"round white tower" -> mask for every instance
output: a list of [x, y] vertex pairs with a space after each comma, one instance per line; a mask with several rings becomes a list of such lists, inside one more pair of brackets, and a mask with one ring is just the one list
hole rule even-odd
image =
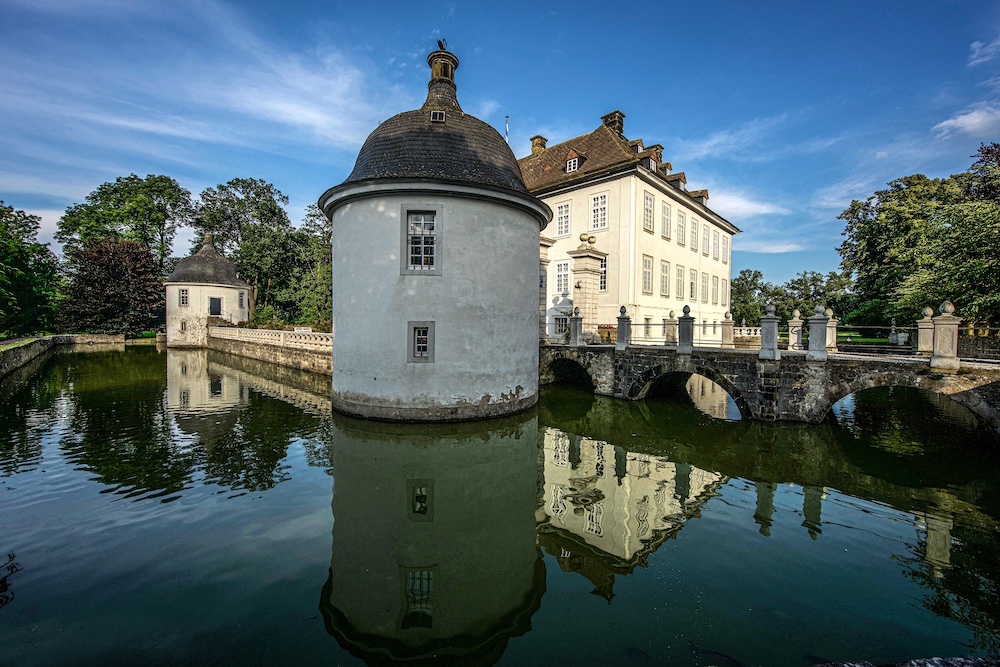
[[427, 99], [420, 109], [397, 114], [372, 131], [361, 150], [354, 169], [345, 182], [325, 192], [318, 204], [333, 223], [333, 407], [343, 412], [375, 419], [437, 421], [493, 417], [531, 407], [537, 400], [538, 370], [538, 291], [539, 233], [551, 218], [551, 209], [528, 193], [513, 153], [496, 129], [463, 112], [457, 101], [454, 74], [459, 59], [441, 49], [427, 56], [432, 73]]

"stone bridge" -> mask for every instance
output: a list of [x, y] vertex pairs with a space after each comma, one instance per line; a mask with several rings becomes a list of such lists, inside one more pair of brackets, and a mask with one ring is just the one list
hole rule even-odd
[[835, 402], [853, 393], [874, 387], [903, 386], [944, 394], [970, 409], [996, 432], [1000, 434], [1000, 366], [962, 362], [961, 371], [931, 370], [927, 358], [877, 357], [832, 353], [823, 361], [808, 361], [804, 352], [782, 352], [780, 360], [761, 360], [757, 350], [694, 348], [690, 354], [678, 354], [675, 348], [629, 347], [618, 351], [614, 346], [586, 346], [542, 345], [540, 349], [540, 385], [563, 379], [582, 378], [584, 372], [596, 394], [641, 401], [658, 381], [680, 381], [692, 375], [704, 376], [722, 387], [733, 399], [744, 419], [817, 423], [823, 420]]

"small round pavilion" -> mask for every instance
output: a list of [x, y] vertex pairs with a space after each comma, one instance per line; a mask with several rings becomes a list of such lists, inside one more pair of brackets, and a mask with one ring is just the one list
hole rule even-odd
[[221, 324], [237, 324], [249, 319], [249, 298], [250, 286], [238, 276], [235, 265], [226, 259], [215, 246], [212, 234], [205, 234], [202, 247], [198, 252], [179, 261], [173, 272], [164, 282], [166, 290], [166, 323], [167, 345], [177, 347], [206, 347], [209, 321]]
[[401, 113], [380, 124], [368, 137], [347, 180], [323, 193], [318, 204], [333, 225], [333, 406], [340, 411], [372, 419], [443, 421], [492, 417], [525, 409], [538, 401], [538, 291], [539, 233], [551, 218], [551, 210], [526, 190], [516, 159], [506, 142], [493, 127], [462, 111], [457, 99], [454, 75], [460, 61], [450, 52], [438, 49], [426, 58], [431, 70], [427, 99], [420, 109]]

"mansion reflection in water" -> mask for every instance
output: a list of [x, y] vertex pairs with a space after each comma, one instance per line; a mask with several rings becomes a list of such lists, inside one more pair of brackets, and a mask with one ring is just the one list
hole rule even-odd
[[[703, 469], [678, 456], [631, 451], [604, 440], [541, 424], [536, 410], [500, 420], [439, 425], [365, 422], [330, 414], [327, 377], [285, 373], [254, 361], [201, 350], [169, 350], [167, 354], [167, 405], [181, 429], [209, 443], [232, 425], [241, 411], [248, 409], [252, 390], [328, 417], [334, 477], [332, 508], [334, 523], [330, 569], [320, 597], [320, 609], [328, 631], [344, 647], [370, 664], [433, 661], [448, 664], [493, 664], [502, 656], [510, 639], [526, 633], [545, 591], [544, 551], [565, 571], [577, 573], [592, 582], [595, 592], [611, 602], [616, 575], [629, 575], [668, 539], [677, 537], [687, 522], [700, 517], [703, 507], [732, 477], [749, 481], [757, 498], [751, 517], [764, 537], [770, 534], [775, 512], [775, 495], [786, 482], [767, 481], [781, 472], [753, 476], [720, 461], [720, 472]], [[921, 557], [937, 578], [951, 566], [951, 519], [932, 512], [916, 513], [925, 530]], [[815, 540], [821, 535], [826, 486], [801, 482], [801, 524]], [[686, 387], [694, 404], [708, 414], [726, 416], [726, 393], [693, 377]]]

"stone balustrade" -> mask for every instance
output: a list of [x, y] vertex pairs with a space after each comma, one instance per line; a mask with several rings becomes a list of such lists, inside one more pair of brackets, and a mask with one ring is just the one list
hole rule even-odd
[[332, 334], [316, 332], [296, 332], [226, 327], [210, 327], [209, 335], [214, 338], [246, 341], [315, 351], [324, 350], [332, 350]]

